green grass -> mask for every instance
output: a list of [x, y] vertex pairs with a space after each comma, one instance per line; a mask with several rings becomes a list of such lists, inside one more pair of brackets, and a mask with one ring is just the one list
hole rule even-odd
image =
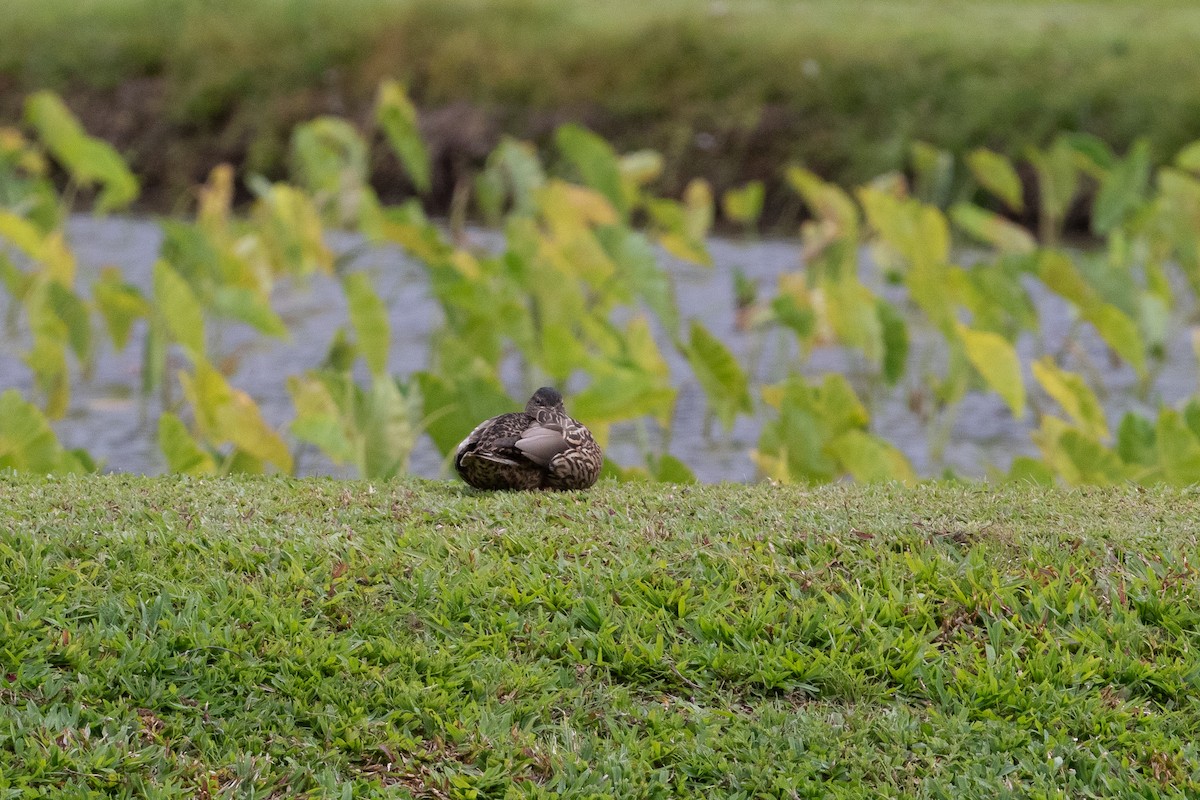
[[[1137, 136], [1149, 136], [1161, 160], [1200, 135], [1200, 97], [1185, 78], [1200, 71], [1200, 6], [1184, 0], [995, 3], [990, 0], [721, 0], [611, 0], [603, 5], [579, 0], [267, 0], [259, 2], [164, 0], [45, 0], [6, 8], [0, 75], [21, 91], [46, 86], [67, 91], [86, 118], [126, 142], [138, 163], [156, 163], [154, 153], [178, 139], [168, 164], [210, 163], [215, 155], [244, 159], [252, 169], [280, 170], [288, 132], [295, 121], [319, 112], [361, 114], [381, 77], [402, 76], [427, 110], [462, 100], [481, 116], [450, 116], [439, 123], [440, 137], [458, 157], [478, 158], [476, 138], [493, 140], [500, 132], [544, 136], [551, 120], [583, 119], [624, 148], [655, 147], [667, 156], [668, 189], [699, 173], [724, 186], [753, 177], [775, 179], [785, 162], [796, 159], [847, 185], [904, 164], [910, 142], [918, 138], [956, 151], [983, 144], [1014, 154], [1063, 130], [1091, 131], [1123, 151]], [[149, 101], [164, 123], [133, 126], [120, 119], [124, 107]], [[107, 91], [137, 78], [153, 82], [125, 93]]]
[[550, 796], [671, 797], [991, 797], [1194, 796], [1200, 789], [1200, 583], [1195, 570], [1200, 494], [1163, 490], [1049, 491], [1030, 488], [934, 485], [919, 488], [601, 485], [588, 494], [476, 495], [454, 483], [92, 478], [50, 480], [8, 476], [0, 480], [0, 797]]

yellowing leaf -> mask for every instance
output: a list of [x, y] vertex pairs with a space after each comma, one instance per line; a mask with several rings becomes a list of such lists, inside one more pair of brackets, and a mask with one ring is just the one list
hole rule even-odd
[[1019, 360], [1015, 350], [1009, 342], [998, 334], [986, 331], [975, 331], [959, 323], [956, 328], [970, 362], [991, 388], [999, 394], [1009, 407], [1015, 417], [1020, 418], [1024, 414], [1026, 398]]
[[985, 188], [998, 197], [1011, 209], [1018, 212], [1023, 211], [1024, 207], [1021, 181], [1011, 162], [1003, 156], [985, 148], [980, 148], [971, 152], [965, 159], [968, 166], [977, 181]]
[[722, 204], [725, 215], [732, 221], [745, 226], [751, 226], [755, 224], [762, 212], [765, 195], [764, 184], [760, 181], [750, 181], [741, 187], [727, 190], [722, 197]]
[[351, 321], [359, 347], [372, 373], [377, 376], [385, 374], [390, 346], [390, 327], [385, 306], [373, 288], [369, 277], [365, 273], [357, 272], [346, 275], [343, 281]]
[[201, 307], [187, 282], [165, 261], [160, 259], [153, 267], [153, 289], [155, 304], [173, 338], [183, 346], [193, 360], [203, 359], [206, 351], [204, 318]]
[[1098, 333], [1113, 350], [1132, 366], [1139, 377], [1144, 376], [1146, 371], [1145, 356], [1145, 348], [1136, 322], [1116, 306], [1109, 304], [1102, 304], [1085, 310], [1083, 316], [1094, 325]]
[[30, 96], [26, 101], [25, 116], [29, 123], [35, 128], [49, 151], [72, 175], [76, 181], [86, 185], [101, 184], [101, 192], [97, 200], [97, 207], [101, 212], [123, 207], [136, 198], [139, 191], [137, 180], [113, 147], [102, 140], [88, 136], [60, 98], [46, 90]]
[[1025, 254], [1033, 252], [1036, 248], [1036, 241], [1032, 234], [1024, 228], [998, 215], [968, 203], [957, 203], [949, 209], [950, 219], [961, 229], [980, 242], [994, 246], [998, 250], [1005, 253]]
[[1032, 371], [1034, 376], [1044, 389], [1088, 435], [1095, 439], [1106, 439], [1110, 436], [1102, 406], [1086, 382], [1077, 374], [1064, 371], [1057, 366], [1051, 356], [1045, 356], [1032, 363]]
[[862, 430], [850, 430], [833, 439], [827, 446], [842, 465], [858, 482], [882, 482], [895, 481], [911, 485], [917, 482], [916, 474], [904, 455], [892, 445]]
[[404, 88], [394, 80], [386, 80], [379, 87], [376, 102], [375, 116], [389, 142], [419, 192], [427, 192], [431, 186], [431, 171], [428, 154], [419, 131], [417, 113]]

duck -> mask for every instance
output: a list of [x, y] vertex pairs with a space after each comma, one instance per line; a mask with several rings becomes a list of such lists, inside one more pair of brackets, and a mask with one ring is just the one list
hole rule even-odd
[[562, 395], [554, 387], [541, 387], [531, 396], [523, 412], [504, 413], [480, 423], [455, 449], [454, 468], [468, 485], [481, 490], [585, 490], [597, 481], [603, 462], [603, 453], [588, 428], [566, 414]]

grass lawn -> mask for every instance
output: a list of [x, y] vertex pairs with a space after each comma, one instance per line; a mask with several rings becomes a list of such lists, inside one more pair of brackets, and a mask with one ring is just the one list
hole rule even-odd
[[0, 477], [0, 797], [503, 797], [507, 796], [718, 797], [986, 797], [1195, 796], [1200, 789], [1200, 584], [1194, 564], [1200, 521], [1200, 494], [1175, 490], [1050, 490], [946, 484], [918, 488], [600, 485], [587, 494], [474, 494], [457, 483], [111, 477], [52, 479]]
[[[176, 198], [220, 158], [278, 175], [286, 161], [288, 133], [297, 121], [322, 112], [363, 118], [380, 78], [401, 77], [427, 113], [427, 134], [449, 169], [476, 163], [502, 133], [546, 139], [554, 122], [582, 120], [625, 149], [653, 146], [666, 156], [665, 188], [671, 192], [699, 173], [723, 187], [754, 177], [776, 182], [787, 161], [802, 161], [824, 176], [849, 185], [906, 163], [910, 143], [918, 138], [955, 151], [985, 144], [1014, 155], [1065, 130], [1090, 131], [1122, 151], [1138, 136], [1148, 136], [1161, 160], [1200, 135], [1200, 96], [1186, 77], [1200, 72], [1200, 6], [1190, 0], [1018, 0], [605, 0], [259, 0], [251, 4], [234, 0], [45, 0], [9, 4], [0, 38], [0, 109], [18, 110], [20, 94], [41, 86], [63, 90], [88, 127], [115, 141], [154, 182], [172, 182]], [[454, 176], [442, 176], [447, 198]]]

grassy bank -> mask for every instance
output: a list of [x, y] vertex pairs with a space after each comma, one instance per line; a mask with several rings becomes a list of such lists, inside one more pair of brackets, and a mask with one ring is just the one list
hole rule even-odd
[[426, 796], [431, 797], [570, 796], [1193, 796], [1200, 787], [1194, 732], [1200, 724], [1200, 584], [1193, 565], [1200, 503], [1190, 491], [1075, 491], [941, 485], [910, 490], [837, 486], [807, 491], [766, 486], [656, 487], [603, 484], [590, 494], [473, 495], [457, 484], [260, 480], [207, 481], [118, 477], [49, 481], [9, 476], [0, 485], [0, 797], [35, 796]]
[[[715, 2], [615, 0], [605, 4], [555, 0], [267, 0], [253, 4], [175, 0], [48, 0], [6, 8], [0, 71], [10, 112], [23, 92], [44, 86], [64, 91], [89, 128], [119, 143], [149, 180], [149, 202], [167, 205], [219, 159], [233, 159], [253, 169], [279, 172], [286, 158], [286, 136], [295, 122], [321, 112], [356, 115], [365, 110], [381, 77], [402, 77], [426, 112], [425, 130], [441, 155], [437, 199], [446, 200], [455, 179], [486, 153], [502, 133], [539, 138], [564, 119], [582, 120], [624, 148], [653, 147], [666, 155], [665, 189], [672, 191], [699, 173], [723, 187], [755, 177], [776, 181], [783, 164], [798, 160], [845, 185], [902, 165], [915, 138], [957, 151], [983, 144], [1014, 154], [1063, 130], [1088, 130], [1123, 151], [1137, 136], [1148, 135], [1161, 159], [1200, 135], [1200, 98], [1180, 76], [1197, 72], [1200, 8], [1179, 0], [1054, 2], [773, 0]], [[778, 188], [768, 198], [777, 214], [785, 200]]]

